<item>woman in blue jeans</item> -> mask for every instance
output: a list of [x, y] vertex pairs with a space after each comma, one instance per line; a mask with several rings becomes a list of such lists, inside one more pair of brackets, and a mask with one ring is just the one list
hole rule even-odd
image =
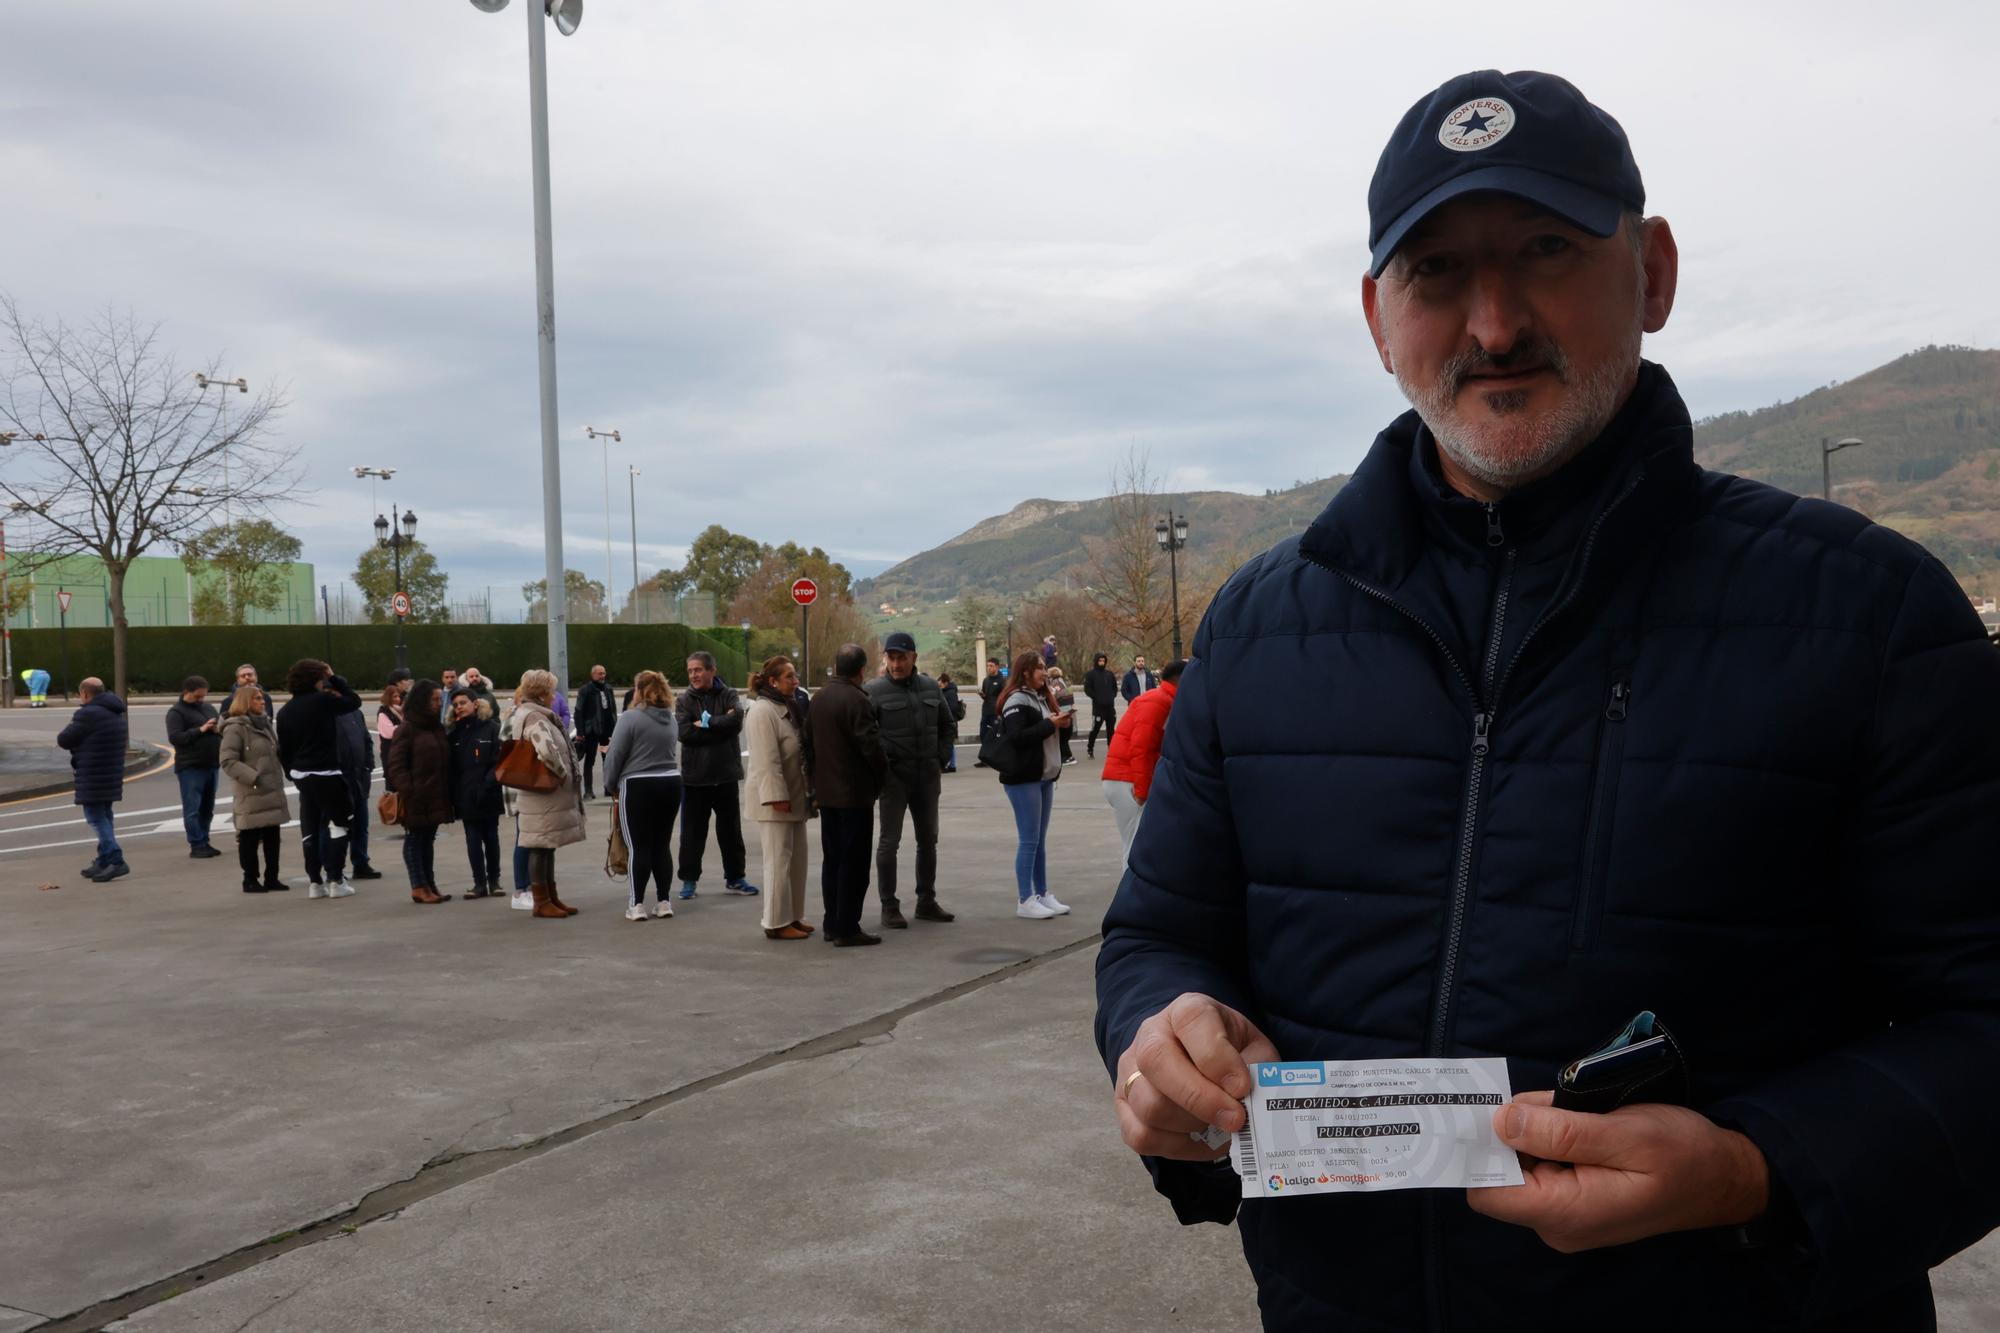
[[1018, 840], [1015, 862], [1019, 918], [1042, 920], [1069, 913], [1070, 908], [1055, 898], [1047, 888], [1046, 839], [1053, 808], [1053, 791], [1062, 769], [1058, 737], [1072, 725], [1073, 711], [1058, 708], [1047, 686], [1047, 669], [1039, 651], [1030, 650], [1018, 655], [996, 707], [1001, 738], [1015, 749], [1017, 763], [1001, 770], [1000, 778], [1014, 814]]

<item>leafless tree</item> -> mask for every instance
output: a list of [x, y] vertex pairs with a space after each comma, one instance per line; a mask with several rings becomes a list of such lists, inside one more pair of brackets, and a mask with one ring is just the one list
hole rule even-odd
[[233, 390], [206, 393], [160, 342], [160, 326], [141, 324], [130, 313], [107, 312], [85, 328], [25, 316], [12, 298], [0, 293], [0, 435], [10, 436], [0, 454], [0, 495], [13, 513], [26, 515], [28, 532], [15, 549], [30, 569], [64, 557], [88, 555], [101, 559], [107, 577], [113, 630], [114, 688], [123, 693], [127, 678], [125, 579], [133, 561], [153, 548], [177, 546], [226, 516], [229, 522], [263, 517], [279, 497], [296, 497], [299, 478], [296, 450], [271, 441], [272, 428], [285, 403], [275, 387], [225, 405]]
[[1170, 635], [1172, 612], [1167, 562], [1161, 557], [1153, 526], [1163, 511], [1158, 478], [1152, 472], [1149, 454], [1134, 447], [1113, 468], [1104, 530], [1086, 540], [1087, 554], [1080, 569], [1096, 605], [1106, 652], [1119, 643], [1136, 652], [1157, 652]]

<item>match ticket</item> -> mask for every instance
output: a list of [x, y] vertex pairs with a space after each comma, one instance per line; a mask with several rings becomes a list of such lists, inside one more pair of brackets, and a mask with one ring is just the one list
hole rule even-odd
[[1481, 1188], [1523, 1183], [1517, 1154], [1501, 1142], [1492, 1128], [1492, 1111], [1512, 1097], [1504, 1058], [1468, 1059], [1385, 1059], [1342, 1062], [1277, 1062], [1253, 1066], [1257, 1084], [1247, 1101], [1248, 1123], [1236, 1136], [1233, 1155], [1246, 1199], [1414, 1188]]

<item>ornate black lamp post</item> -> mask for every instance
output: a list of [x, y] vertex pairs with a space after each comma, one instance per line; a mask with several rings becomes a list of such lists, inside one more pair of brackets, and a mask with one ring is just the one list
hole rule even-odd
[[1178, 595], [1177, 552], [1185, 547], [1188, 537], [1188, 525], [1185, 516], [1170, 514], [1155, 523], [1154, 533], [1159, 546], [1169, 554], [1172, 597], [1172, 646], [1174, 659], [1184, 657], [1181, 620]]
[[[411, 510], [406, 510], [394, 525], [394, 532], [389, 518], [379, 514], [374, 523], [378, 546], [391, 550], [394, 573], [395, 598], [406, 598], [401, 565], [401, 553], [406, 546], [414, 546], [414, 530], [418, 519]], [[398, 630], [396, 646], [396, 665], [398, 669], [407, 669], [407, 651], [405, 639], [406, 603], [392, 599], [392, 608], [395, 612]]]

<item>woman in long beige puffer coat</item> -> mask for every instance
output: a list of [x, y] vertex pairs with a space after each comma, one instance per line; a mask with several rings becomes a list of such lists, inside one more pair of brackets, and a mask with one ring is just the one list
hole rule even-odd
[[556, 788], [546, 792], [514, 790], [519, 845], [528, 851], [528, 877], [535, 918], [558, 918], [576, 914], [577, 910], [562, 902], [556, 888], [554, 849], [583, 841], [587, 834], [579, 771], [563, 726], [552, 711], [556, 678], [547, 670], [530, 670], [522, 675], [514, 696], [513, 728], [518, 738], [533, 746], [537, 758], [560, 779]]
[[811, 812], [797, 690], [797, 671], [790, 659], [781, 655], [768, 659], [750, 681], [751, 700], [746, 708], [744, 727], [749, 753], [746, 787], [749, 803], [761, 830], [765, 881], [763, 924], [767, 939], [802, 940], [814, 932], [803, 920], [808, 855], [806, 825]]
[[[258, 689], [237, 690], [221, 730], [220, 765], [232, 784], [232, 807], [244, 892], [284, 891], [289, 887], [279, 876], [280, 827], [291, 819], [273, 719], [266, 713], [264, 694]], [[258, 848], [264, 851], [264, 871], [260, 881], [258, 870]]]

